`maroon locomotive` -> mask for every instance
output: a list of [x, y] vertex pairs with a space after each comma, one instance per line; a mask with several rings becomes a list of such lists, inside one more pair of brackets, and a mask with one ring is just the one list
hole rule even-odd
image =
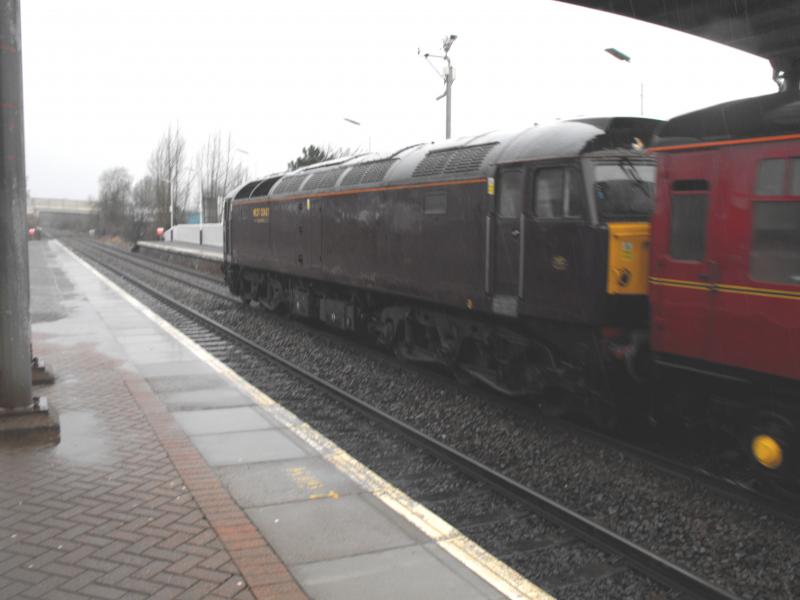
[[654, 160], [643, 153], [637, 140], [649, 138], [658, 122], [649, 119], [615, 118], [578, 120], [401, 149], [389, 155], [368, 155], [331, 161], [246, 184], [225, 200], [225, 273], [231, 290], [272, 310], [281, 309], [342, 329], [369, 335], [407, 359], [438, 364], [511, 395], [530, 395], [549, 387], [570, 391], [546, 397], [580, 402], [586, 410], [606, 409], [595, 390], [605, 387], [610, 369], [619, 368], [600, 350], [609, 331], [647, 328], [646, 242], [655, 173]]

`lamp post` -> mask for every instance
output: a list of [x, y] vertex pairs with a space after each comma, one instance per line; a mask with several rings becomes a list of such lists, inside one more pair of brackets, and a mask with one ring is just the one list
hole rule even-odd
[[[612, 47], [605, 49], [605, 53], [606, 52], [615, 58], [626, 63], [631, 64], [631, 57], [617, 49]], [[640, 115], [644, 116], [643, 115], [644, 107], [644, 83], [642, 78], [640, 76]]]
[[159, 176], [156, 176], [158, 180], [159, 180], [168, 184], [168, 194], [170, 217], [170, 229], [174, 228], [174, 200], [172, 192], [172, 182], [171, 177], [169, 180]]
[[[353, 119], [344, 116], [343, 120], [355, 126], [361, 127], [362, 123]], [[372, 134], [368, 135], [368, 152], [372, 153], [371, 152], [371, 135]]]
[[[443, 39], [443, 45], [444, 55], [437, 55], [426, 53], [423, 56], [429, 63], [439, 76], [443, 78], [445, 85], [445, 91], [436, 100], [446, 98], [446, 139], [450, 139], [451, 135], [451, 116], [452, 94], [452, 85], [454, 81], [454, 70], [448, 55], [450, 48], [457, 38], [457, 35], [451, 34]], [[439, 72], [429, 59], [430, 57], [442, 59], [447, 63], [444, 72]]]
[[[248, 150], [240, 148], [235, 148], [233, 151], [247, 156], [248, 163], [252, 166], [253, 172], [252, 177], [257, 177], [257, 164], [253, 158], [252, 158], [251, 154]], [[248, 171], [248, 177], [250, 175]]]

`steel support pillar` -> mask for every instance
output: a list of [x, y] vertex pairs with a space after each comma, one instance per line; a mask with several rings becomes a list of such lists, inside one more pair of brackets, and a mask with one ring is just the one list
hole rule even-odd
[[57, 416], [48, 414], [46, 399], [32, 398], [32, 372], [28, 254], [26, 224], [26, 178], [24, 145], [20, 13], [20, 0], [0, 0], [0, 441], [12, 441], [16, 443], [52, 443], [58, 441], [59, 431]]
[[31, 375], [28, 259], [25, 218], [26, 208], [26, 184], [24, 148], [19, 0], [0, 0], [0, 238], [0, 347], [0, 412], [24, 410], [32, 405]]

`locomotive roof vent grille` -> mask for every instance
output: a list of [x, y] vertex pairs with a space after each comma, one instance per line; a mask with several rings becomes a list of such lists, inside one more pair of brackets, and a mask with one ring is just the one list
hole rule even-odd
[[255, 198], [263, 196], [267, 196], [270, 190], [279, 178], [277, 177], [272, 177], [263, 180], [255, 187], [249, 195], [250, 198]]
[[363, 183], [370, 183], [379, 182], [383, 180], [390, 167], [391, 167], [394, 161], [390, 160], [385, 160], [376, 162], [370, 163], [360, 182]]
[[351, 168], [342, 181], [342, 186], [356, 185], [360, 183], [363, 176], [366, 172], [368, 165], [364, 164], [360, 164], [362, 165], [357, 165]]
[[489, 143], [480, 145], [451, 149], [429, 152], [414, 170], [412, 177], [422, 177], [453, 173], [472, 172], [479, 170], [487, 154], [496, 143]]
[[304, 191], [312, 191], [324, 189], [333, 188], [342, 173], [347, 167], [340, 167], [317, 172], [312, 175], [304, 187]]
[[285, 177], [280, 180], [274, 189], [274, 194], [279, 194], [290, 193], [298, 191], [302, 183], [308, 176], [305, 172], [301, 174]]
[[382, 181], [391, 166], [396, 161], [392, 160], [382, 160], [353, 166], [345, 176], [342, 181], [342, 186], [348, 186], [366, 183], [374, 183]]
[[234, 199], [248, 198], [253, 190], [257, 185], [261, 183], [261, 180], [257, 180], [248, 183], [241, 188], [236, 195]]

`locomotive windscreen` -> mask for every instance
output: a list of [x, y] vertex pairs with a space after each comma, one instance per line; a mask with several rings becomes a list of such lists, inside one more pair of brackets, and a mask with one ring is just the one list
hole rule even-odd
[[613, 162], [603, 162], [594, 164], [593, 194], [597, 209], [598, 217], [601, 221], [640, 219], [649, 218], [654, 206], [654, 190], [656, 167], [652, 164], [634, 162], [626, 158], [620, 158]]

